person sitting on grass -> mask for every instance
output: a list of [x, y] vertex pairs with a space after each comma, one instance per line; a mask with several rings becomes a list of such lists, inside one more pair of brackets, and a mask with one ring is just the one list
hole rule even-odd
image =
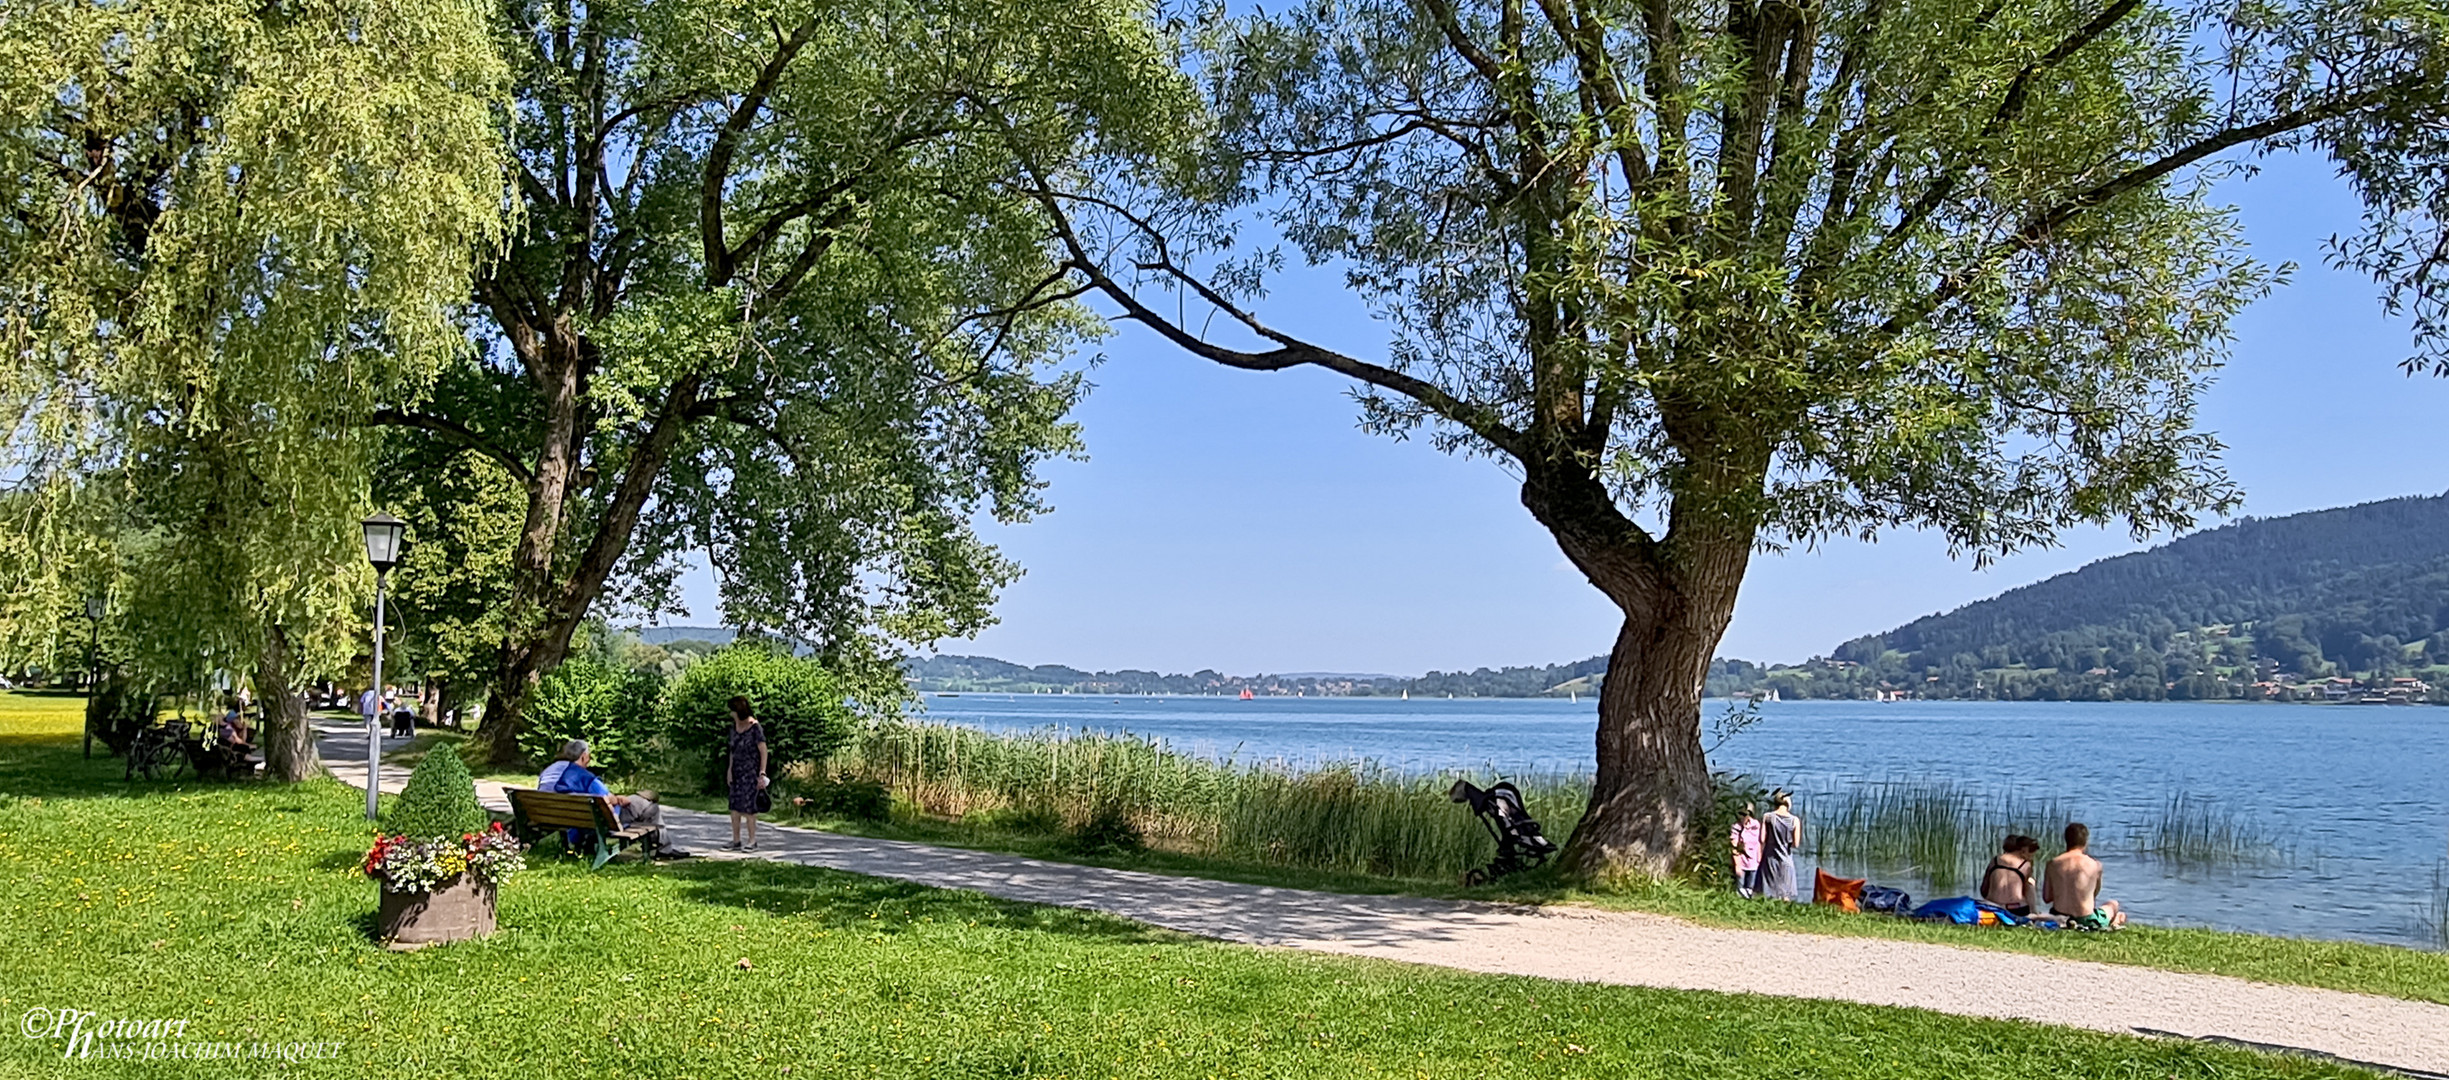
[[[686, 858], [689, 852], [664, 844], [660, 807], [649, 792], [627, 795], [614, 794], [590, 769], [592, 757], [590, 744], [582, 739], [572, 739], [565, 744], [559, 756], [539, 776], [537, 791], [582, 794], [608, 797], [614, 804], [618, 818], [623, 825], [642, 824], [651, 828], [641, 840], [655, 858]], [[572, 829], [569, 839], [575, 842], [578, 832]]]
[[2126, 924], [2126, 914], [2117, 901], [2098, 898], [2103, 875], [2101, 864], [2087, 853], [2089, 829], [2081, 823], [2069, 823], [2064, 830], [2065, 851], [2048, 860], [2042, 894], [2051, 911], [2075, 929], [2101, 931], [2118, 929]]
[[2001, 853], [1984, 869], [1979, 898], [2019, 917], [2029, 917], [2038, 888], [2036, 866], [2040, 844], [2036, 838], [2012, 833], [2002, 841]]

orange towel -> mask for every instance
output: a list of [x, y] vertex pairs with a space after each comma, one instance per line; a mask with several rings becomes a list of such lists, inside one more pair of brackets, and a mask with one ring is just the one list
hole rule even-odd
[[1815, 870], [1814, 903], [1836, 906], [1846, 912], [1859, 912], [1861, 896], [1866, 879], [1845, 879], [1836, 877], [1823, 870]]

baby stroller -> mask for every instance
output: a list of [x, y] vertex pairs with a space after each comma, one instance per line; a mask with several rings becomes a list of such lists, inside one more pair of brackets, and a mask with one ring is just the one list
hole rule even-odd
[[1463, 780], [1457, 780], [1448, 792], [1451, 802], [1466, 803], [1496, 842], [1496, 858], [1487, 866], [1466, 871], [1464, 885], [1477, 885], [1542, 864], [1559, 849], [1544, 835], [1540, 824], [1529, 815], [1518, 788], [1510, 782], [1499, 782], [1484, 790]]

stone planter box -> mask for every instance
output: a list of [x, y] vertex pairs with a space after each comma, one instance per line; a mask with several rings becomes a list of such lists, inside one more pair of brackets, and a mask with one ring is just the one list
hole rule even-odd
[[430, 893], [403, 893], [381, 890], [375, 937], [394, 950], [411, 950], [434, 944], [471, 939], [490, 935], [496, 929], [494, 889], [463, 873]]

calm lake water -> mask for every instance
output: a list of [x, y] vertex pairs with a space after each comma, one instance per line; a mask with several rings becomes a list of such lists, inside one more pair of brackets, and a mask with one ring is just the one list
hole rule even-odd
[[[2104, 852], [2108, 895], [2122, 900], [2140, 921], [2438, 947], [2443, 866], [2449, 863], [2449, 818], [2442, 814], [2439, 788], [2449, 773], [2449, 708], [2187, 703], [1782, 702], [1763, 705], [1764, 721], [1724, 744], [1712, 763], [1808, 793], [1865, 781], [1950, 781], [1990, 795], [2053, 797], [2080, 812], [2107, 846], [2131, 824], [2157, 815], [2177, 790], [2239, 813], [2287, 839], [2295, 850], [2271, 865], [2184, 870], [2147, 858]], [[924, 698], [929, 717], [996, 730], [1083, 728], [1163, 739], [1177, 750], [1209, 757], [1310, 763], [1361, 758], [1411, 770], [1465, 769], [1509, 774], [1590, 772], [1595, 705], [1590, 701], [1463, 699], [1124, 697], [967, 694]], [[1891, 872], [1872, 877], [1929, 896], [1928, 885]], [[1831, 865], [1830, 870], [1858, 877], [1865, 868]]]

